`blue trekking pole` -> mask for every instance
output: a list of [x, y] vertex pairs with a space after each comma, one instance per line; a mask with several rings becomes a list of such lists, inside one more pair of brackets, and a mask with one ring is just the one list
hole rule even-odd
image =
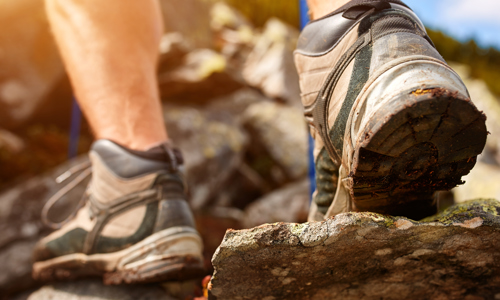
[[78, 104], [75, 97], [73, 98], [72, 103], [71, 120], [69, 140], [68, 151], [68, 159], [76, 157], [78, 149], [78, 145], [80, 133], [81, 121], [82, 114]]
[[[313, 153], [314, 147], [314, 141], [311, 135], [309, 133], [308, 138], [308, 163], [309, 161], [308, 175], [310, 183], [310, 189], [311, 201], [312, 199], [312, 195], [316, 188], [315, 172], [314, 163], [314, 157]], [[299, 0], [300, 27], [301, 31], [309, 21], [308, 8], [306, 0]]]

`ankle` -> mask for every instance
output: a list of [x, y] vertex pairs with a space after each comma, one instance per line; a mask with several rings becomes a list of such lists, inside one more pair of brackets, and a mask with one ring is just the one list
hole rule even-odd
[[95, 134], [96, 141], [99, 140], [109, 140], [128, 149], [138, 151], [146, 151], [159, 145], [170, 142], [166, 132], [164, 134], [161, 129], [155, 132], [155, 130], [151, 130], [148, 132], [144, 132], [144, 131], [140, 134], [127, 134], [127, 132], [120, 132], [117, 130], [114, 131], [110, 130], [107, 131], [101, 130], [102, 131]]

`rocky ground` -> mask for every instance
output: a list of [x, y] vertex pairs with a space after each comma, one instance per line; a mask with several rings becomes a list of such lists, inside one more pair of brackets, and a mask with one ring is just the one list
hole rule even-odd
[[[296, 225], [306, 221], [309, 202], [310, 187], [307, 177], [307, 131], [300, 104], [297, 77], [291, 56], [298, 34], [297, 30], [276, 19], [271, 19], [261, 28], [256, 28], [238, 12], [226, 5], [196, 0], [162, 1], [167, 31], [160, 45], [161, 56], [158, 76], [167, 128], [174, 143], [183, 151], [190, 188], [190, 200], [200, 232], [204, 240], [207, 276], [217, 270], [210, 285], [212, 298], [225, 299], [335, 298], [410, 298], [461, 299], [489, 299], [500, 293], [491, 287], [500, 285], [496, 252], [491, 249], [498, 248], [498, 206], [493, 202], [477, 202], [454, 208], [461, 214], [442, 215], [435, 221], [421, 222], [372, 214], [348, 214], [324, 222]], [[31, 249], [37, 240], [51, 231], [40, 222], [40, 212], [46, 200], [61, 187], [53, 180], [71, 166], [88, 159], [85, 154], [66, 163], [71, 92], [56, 49], [49, 33], [42, 0], [9, 0], [0, 13], [0, 21], [14, 20], [15, 26], [0, 30], [0, 53], [10, 60], [0, 60], [0, 233], [0, 299], [187, 299], [204, 296], [201, 281], [132, 287], [109, 287], [94, 279], [43, 285], [31, 279]], [[474, 198], [500, 198], [499, 171], [500, 104], [481, 82], [469, 78], [466, 66], [455, 66], [470, 87], [472, 98], [488, 116], [488, 128], [491, 133], [486, 150], [465, 184], [452, 195], [443, 193], [440, 197], [440, 207]], [[53, 209], [52, 217], [62, 219], [71, 212], [86, 183], [84, 182]], [[84, 153], [92, 142], [84, 123], [79, 152]], [[24, 50], [8, 46], [14, 39]], [[272, 224], [241, 231], [234, 230], [254, 227], [266, 223]]]
[[229, 230], [212, 260], [215, 270], [209, 288], [211, 299], [440, 299], [498, 299], [500, 295], [500, 233], [500, 203], [496, 200], [467, 202], [452, 207], [441, 214], [418, 222], [401, 217], [392, 217], [371, 213], [344, 213], [326, 221], [301, 224], [287, 223], [267, 224], [244, 230]]

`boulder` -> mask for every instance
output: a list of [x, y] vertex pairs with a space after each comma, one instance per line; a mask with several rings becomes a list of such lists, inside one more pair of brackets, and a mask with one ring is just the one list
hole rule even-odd
[[166, 105], [164, 109], [164, 115], [169, 136], [174, 144], [181, 150], [185, 159], [185, 166], [187, 178], [191, 193], [191, 204], [194, 210], [198, 210], [204, 208], [210, 200], [226, 182], [242, 160], [247, 141], [247, 137], [233, 116], [223, 111], [207, 111], [193, 106], [189, 107]]
[[402, 217], [394, 217], [371, 213], [344, 213], [325, 221], [300, 224], [286, 223], [268, 224], [246, 230], [228, 230], [222, 243], [211, 260], [216, 270], [209, 285], [210, 299], [459, 299], [497, 299], [500, 295], [500, 213], [500, 203], [495, 200], [476, 200], [454, 206], [440, 214], [418, 222]]
[[266, 96], [284, 101], [295, 107], [302, 108], [300, 97], [299, 81], [298, 76], [293, 59], [293, 55], [298, 37], [298, 31], [290, 26], [275, 18], [271, 18], [266, 24], [263, 32], [261, 36], [257, 38], [254, 48], [247, 58], [243, 72], [243, 76], [247, 83], [263, 91]]
[[223, 111], [232, 115], [236, 119], [239, 124], [242, 124], [243, 122], [244, 113], [250, 105], [266, 102], [273, 102], [272, 100], [264, 96], [263, 94], [256, 90], [248, 87], [237, 90], [236, 92], [219, 97], [212, 100], [210, 102], [204, 109], [204, 110], [212, 112], [218, 112]]
[[[264, 194], [269, 192], [277, 188], [275, 185], [271, 184], [256, 171], [251, 164], [251, 158], [249, 158], [248, 142], [246, 143], [241, 162], [235, 166], [235, 171], [230, 177], [226, 183], [219, 188], [210, 201], [211, 205], [217, 208], [227, 208], [231, 207], [235, 208], [242, 209], [248, 204], [259, 198]], [[213, 115], [222, 114], [234, 118], [235, 128], [240, 128], [244, 121], [244, 112], [252, 105], [260, 103], [271, 102], [271, 100], [252, 88], [243, 88], [231, 94], [213, 99], [207, 106], [203, 107], [203, 113]], [[223, 234], [219, 240], [219, 244], [222, 239]], [[248, 136], [246, 130], [244, 135]]]
[[250, 135], [252, 144], [256, 153], [266, 152], [281, 169], [284, 174], [284, 182], [303, 178], [307, 174], [308, 164], [308, 136], [306, 124], [301, 110], [297, 108], [277, 103], [269, 102], [254, 103], [246, 109], [243, 116], [243, 123]]
[[215, 2], [211, 10], [211, 26], [215, 34], [215, 45], [217, 49], [220, 49], [220, 53], [227, 59], [229, 63], [228, 67], [235, 72], [240, 72], [246, 59], [251, 51], [253, 47], [258, 34], [252, 25], [240, 12], [223, 2]]
[[169, 33], [165, 33], [162, 37], [160, 41], [159, 50], [160, 54], [158, 68], [160, 74], [164, 72], [170, 71], [175, 68], [179, 67], [182, 63], [185, 57], [193, 49], [187, 42], [182, 34], [178, 32], [173, 32]]
[[158, 76], [160, 93], [163, 100], [176, 101], [186, 104], [186, 102], [206, 104], [211, 99], [220, 96], [229, 94], [243, 87], [243, 81], [237, 77], [239, 76], [227, 68], [228, 63], [224, 56], [211, 49], [196, 49], [188, 53], [181, 61], [182, 63], [176, 68], [165, 68]]
[[280, 189], [274, 191], [255, 201], [246, 207], [244, 217], [242, 221], [244, 228], [251, 228], [266, 223], [283, 222], [298, 223], [305, 222], [307, 219], [310, 201], [310, 184], [308, 178], [289, 184]]

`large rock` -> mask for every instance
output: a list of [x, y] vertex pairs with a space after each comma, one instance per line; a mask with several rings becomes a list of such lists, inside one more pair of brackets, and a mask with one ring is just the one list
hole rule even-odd
[[304, 179], [299, 181], [291, 183], [280, 189], [274, 191], [257, 200], [246, 207], [244, 217], [242, 221], [244, 228], [251, 228], [265, 223], [284, 222], [291, 222], [296, 223], [305, 222], [307, 219], [310, 201], [310, 183], [308, 179]]
[[500, 295], [500, 204], [495, 200], [477, 200], [454, 206], [440, 215], [419, 222], [400, 217], [393, 217], [370, 213], [344, 213], [323, 222], [296, 224], [279, 223], [263, 225], [249, 230], [229, 230], [212, 260], [215, 270], [209, 287], [212, 299], [441, 299], [497, 299]]
[[188, 101], [192, 103], [206, 103], [213, 98], [234, 92], [243, 87], [243, 81], [239, 79], [237, 74], [228, 70], [228, 64], [226, 58], [222, 55], [210, 49], [197, 49], [190, 52], [179, 61], [183, 62], [176, 68], [165, 68], [160, 73], [158, 77], [160, 91], [162, 99], [166, 100], [182, 102], [184, 104]]
[[178, 67], [182, 64], [185, 57], [189, 52], [193, 50], [182, 34], [178, 32], [173, 32], [169, 33], [165, 33], [162, 37], [160, 41], [159, 50], [160, 53], [158, 69], [160, 73], [171, 70]]
[[196, 210], [203, 208], [207, 202], [225, 183], [241, 162], [247, 141], [247, 137], [232, 115], [223, 111], [205, 111], [197, 107], [165, 106], [164, 114], [169, 135], [175, 145], [182, 150], [185, 160], [185, 166], [187, 177], [191, 192], [191, 206]]
[[293, 59], [293, 54], [298, 36], [298, 31], [275, 18], [272, 18], [266, 23], [263, 34], [258, 38], [252, 51], [249, 55], [243, 70], [243, 77], [249, 84], [260, 89], [269, 97], [283, 100], [292, 105], [301, 108], [299, 82], [298, 76]]
[[221, 54], [224, 55], [229, 62], [229, 68], [234, 70], [240, 73], [245, 61], [252, 49], [255, 41], [258, 35], [250, 22], [238, 11], [223, 2], [215, 2], [211, 10], [211, 25], [216, 37], [216, 48], [220, 50]]
[[[288, 180], [294, 180], [303, 178], [307, 174], [308, 164], [307, 154], [308, 148], [307, 129], [303, 114], [301, 110], [294, 107], [272, 102], [263, 102], [253, 104], [246, 110], [243, 116], [243, 124], [250, 134], [253, 146], [262, 146], [263, 151], [267, 152], [276, 164], [281, 167], [285, 175]], [[255, 152], [260, 152], [262, 149], [256, 149]]]

